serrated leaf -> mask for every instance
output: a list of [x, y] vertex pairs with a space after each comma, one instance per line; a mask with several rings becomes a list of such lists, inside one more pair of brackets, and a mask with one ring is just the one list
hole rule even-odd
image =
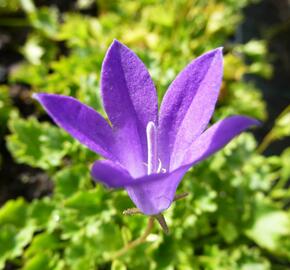
[[7, 144], [8, 148], [16, 160], [20, 163], [26, 163], [33, 167], [38, 167], [44, 169], [49, 169], [60, 165], [64, 156], [68, 153], [72, 143], [71, 137], [62, 130], [48, 123], [39, 122], [34, 118], [22, 119], [18, 116], [14, 116], [9, 121], [9, 127], [12, 133], [12, 134], [7, 137]]
[[34, 225], [40, 229], [41, 229], [45, 228], [48, 224], [51, 218], [52, 213], [55, 207], [56, 207], [56, 203], [52, 201], [48, 198], [44, 198], [41, 200], [35, 200], [30, 204], [29, 211], [29, 221]]
[[27, 257], [30, 257], [39, 253], [39, 250], [46, 251], [44, 250], [52, 251], [58, 249], [60, 246], [60, 242], [56, 235], [47, 233], [43, 233], [41, 234], [40, 234], [35, 237], [34, 238], [32, 242], [26, 251], [25, 254]]
[[65, 201], [65, 206], [72, 209], [76, 210], [79, 214], [83, 216], [92, 215], [98, 214], [103, 208], [104, 207], [104, 203], [102, 200], [102, 193], [97, 189], [93, 189], [95, 190], [85, 191], [80, 191], [76, 193]]
[[30, 242], [32, 238], [35, 231], [35, 227], [29, 225], [25, 227], [20, 230], [14, 226], [12, 225], [2, 225], [0, 228], [0, 243], [1, 241], [0, 250], [0, 266], [2, 261], [3, 264], [7, 259], [14, 259], [22, 254], [24, 249]]
[[36, 230], [34, 226], [29, 224], [28, 225], [19, 231], [17, 233], [15, 236], [15, 246], [11, 252], [11, 257], [13, 258], [17, 257], [21, 255], [24, 249], [31, 241], [33, 237], [35, 230]]
[[72, 196], [75, 192], [79, 191], [84, 188], [84, 187], [89, 185], [91, 180], [89, 174], [89, 169], [87, 166], [81, 165], [77, 165], [77, 166], [65, 168], [65, 169], [60, 171], [56, 174], [54, 178], [55, 186], [55, 191], [58, 195], [66, 197]]
[[25, 224], [26, 220], [27, 208], [27, 204], [24, 200], [23, 198], [17, 198], [19, 199], [7, 201], [5, 205], [0, 208], [0, 225], [7, 224], [12, 224], [18, 227], [22, 226]]

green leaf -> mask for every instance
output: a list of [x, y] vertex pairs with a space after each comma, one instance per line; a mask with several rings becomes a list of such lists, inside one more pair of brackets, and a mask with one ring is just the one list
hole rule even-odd
[[85, 216], [98, 214], [105, 206], [103, 199], [103, 196], [99, 189], [93, 189], [95, 190], [84, 191], [80, 191], [76, 193], [65, 201], [65, 206], [72, 209], [77, 210], [78, 214], [85, 217]]
[[50, 38], [56, 38], [57, 36], [59, 24], [58, 23], [58, 9], [52, 7], [48, 8], [47, 7], [43, 7], [35, 10], [29, 10], [29, 15], [32, 25], [41, 32], [45, 35]]
[[24, 225], [26, 221], [27, 211], [27, 204], [24, 200], [23, 198], [17, 198], [19, 199], [7, 201], [5, 205], [0, 208], [0, 225], [7, 224], [12, 224], [18, 227], [20, 227]]
[[39, 250], [45, 251], [46, 250], [51, 251], [59, 249], [61, 245], [59, 239], [55, 236], [57, 235], [47, 233], [44, 233], [40, 234], [35, 237], [34, 238], [31, 244], [26, 251], [25, 254], [27, 257], [31, 257], [33, 255], [37, 255], [39, 252]]
[[39, 253], [30, 259], [26, 262], [23, 268], [23, 270], [41, 270], [39, 269], [46, 270], [50, 270], [54, 269], [50, 267], [50, 258], [47, 254], [40, 252]]
[[48, 198], [44, 198], [41, 200], [36, 200], [36, 199], [30, 204], [29, 209], [29, 221], [38, 228], [40, 229], [44, 229], [48, 224], [51, 218], [53, 211], [56, 206], [56, 202], [52, 201]]
[[[227, 95], [222, 101], [224, 106], [220, 109], [223, 118], [227, 116], [235, 114], [239, 114], [251, 116], [258, 119], [265, 120], [267, 115], [266, 110], [265, 104], [262, 100], [262, 93], [251, 83], [247, 83], [235, 82], [230, 84], [227, 90]], [[228, 67], [231, 69], [233, 68]]]
[[237, 232], [237, 227], [232, 223], [222, 218], [219, 219], [218, 228], [219, 232], [223, 237], [227, 243], [232, 243], [236, 240], [239, 235], [238, 230]]
[[281, 178], [285, 183], [290, 177], [290, 165], [289, 167], [290, 161], [290, 146], [283, 151], [283, 152], [280, 157], [281, 159], [281, 166], [282, 164], [281, 173]]
[[282, 210], [276, 208], [272, 205], [260, 199], [256, 203], [254, 210], [255, 210], [251, 227], [246, 230], [246, 235], [253, 240], [258, 244], [263, 247], [269, 249], [270, 251], [277, 252], [281, 249], [280, 242], [282, 238], [290, 236], [290, 219], [288, 214]]
[[72, 141], [71, 137], [59, 128], [55, 127], [48, 123], [40, 123], [35, 118], [21, 119], [18, 115], [11, 117], [9, 123], [9, 127], [12, 133], [12, 134], [7, 137], [7, 144], [8, 148], [16, 160], [20, 163], [26, 163], [33, 167], [38, 167], [44, 169], [49, 169], [60, 165], [64, 156], [68, 153], [72, 145]]
[[114, 260], [112, 263], [111, 268], [111, 270], [126, 270], [127, 268], [125, 264], [118, 260]]
[[56, 174], [54, 178], [55, 184], [55, 193], [61, 196], [68, 197], [72, 195], [81, 189], [84, 189], [89, 187], [91, 183], [91, 178], [89, 174], [89, 169], [87, 166], [83, 165], [77, 165], [73, 167], [64, 168], [66, 169], [60, 171]]
[[20, 6], [19, 4], [19, 0], [0, 0], [0, 13], [2, 13], [3, 11], [4, 14], [8, 12], [13, 12], [18, 11]]
[[1, 241], [0, 250], [0, 268], [1, 270], [4, 265], [5, 261], [11, 256], [11, 253], [13, 249], [15, 246], [15, 241], [14, 237], [17, 232], [16, 228], [13, 226], [8, 225], [4, 226], [2, 225], [0, 228], [0, 243]]
[[27, 224], [26, 227], [22, 228], [15, 236], [15, 245], [13, 249], [11, 251], [11, 257], [14, 258], [20, 256], [23, 252], [24, 248], [30, 243], [36, 230], [36, 229], [33, 225]]
[[290, 104], [281, 114], [276, 120], [273, 128], [271, 131], [272, 137], [273, 135], [273, 140], [283, 139], [285, 137], [290, 136]]
[[16, 258], [17, 257], [21, 256], [23, 253], [24, 248], [31, 242], [35, 229], [33, 226], [28, 225], [20, 230], [15, 227], [16, 226], [10, 225], [1, 225], [0, 230], [0, 243], [1, 241], [0, 250], [0, 265], [4, 263], [5, 261], [9, 259], [11, 260]]
[[30, 13], [35, 12], [36, 9], [34, 4], [33, 1], [34, 0], [21, 0], [19, 1], [21, 5], [25, 12]]

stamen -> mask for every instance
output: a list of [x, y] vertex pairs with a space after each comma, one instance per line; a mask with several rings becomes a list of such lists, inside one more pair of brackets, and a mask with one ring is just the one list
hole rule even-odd
[[148, 157], [148, 167], [147, 169], [148, 175], [154, 173], [158, 171], [157, 168], [158, 161], [157, 154], [157, 133], [155, 125], [153, 122], [149, 122], [147, 125], [146, 130], [147, 139]]
[[162, 164], [160, 159], [158, 159], [158, 166], [157, 173], [161, 173], [160, 172], [162, 169]]

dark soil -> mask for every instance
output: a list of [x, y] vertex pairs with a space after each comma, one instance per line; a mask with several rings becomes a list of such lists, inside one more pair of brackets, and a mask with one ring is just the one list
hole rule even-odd
[[[246, 42], [252, 39], [264, 39], [268, 41], [270, 55], [274, 68], [274, 72], [273, 76], [270, 80], [266, 80], [256, 77], [249, 78], [250, 80], [254, 80], [257, 85], [262, 91], [265, 100], [267, 104], [267, 109], [269, 117], [266, 123], [258, 130], [257, 135], [260, 140], [263, 138], [272, 127], [276, 118], [290, 103], [290, 33], [290, 4], [288, 0], [262, 0], [260, 3], [250, 6], [245, 9], [245, 21], [241, 27], [242, 37], [242, 42]], [[290, 138], [289, 138], [273, 143], [265, 152], [266, 155], [280, 154], [287, 146], [290, 146]]]

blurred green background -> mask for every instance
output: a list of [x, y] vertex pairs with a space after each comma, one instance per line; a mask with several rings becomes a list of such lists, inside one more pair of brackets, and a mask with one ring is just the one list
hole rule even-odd
[[[290, 165], [289, 137], [290, 133], [289, 46], [290, 29], [288, 0], [239, 0], [177, 0], [173, 1], [147, 0], [134, 1], [94, 0], [62, 1], [0, 0], [0, 223], [0, 269], [51, 270], [111, 269], [115, 270], [136, 269], [162, 269], [249, 270], [290, 269], [290, 191], [289, 187]], [[101, 64], [106, 50], [115, 37], [136, 52], [149, 69], [161, 99], [168, 86], [182, 68], [194, 58], [215, 47], [224, 46], [224, 79], [217, 108], [212, 122], [233, 114], [245, 114], [258, 119], [264, 124], [253, 132], [244, 133], [215, 155], [194, 168], [184, 178], [178, 192], [189, 192], [190, 196], [172, 205], [165, 213], [171, 233], [167, 236], [156, 226], [145, 242], [122, 256], [112, 260], [112, 255], [129, 242], [141, 235], [146, 226], [147, 217], [141, 215], [130, 217], [121, 215], [123, 210], [134, 206], [124, 191], [110, 191], [93, 183], [89, 173], [89, 166], [98, 157], [75, 141], [62, 130], [56, 127], [42, 109], [30, 96], [36, 92], [56, 93], [73, 96], [103, 113], [99, 95], [99, 80]]]

